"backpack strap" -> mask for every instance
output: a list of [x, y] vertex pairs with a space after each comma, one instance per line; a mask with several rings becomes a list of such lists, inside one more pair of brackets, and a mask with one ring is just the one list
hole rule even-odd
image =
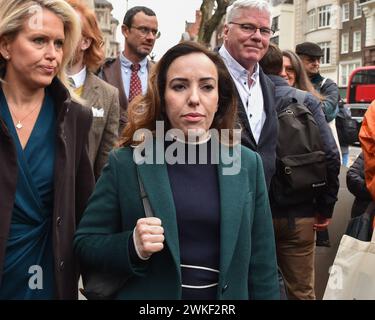
[[320, 87], [322, 88], [328, 79], [329, 78], [323, 78], [322, 83], [321, 81]]
[[139, 185], [141, 196], [142, 201], [146, 217], [152, 217], [154, 216], [153, 211], [149, 202], [148, 197], [144, 189], [144, 186], [142, 182], [139, 174], [138, 167], [137, 168], [137, 173]]
[[295, 98], [299, 104], [304, 105], [305, 97], [306, 99], [307, 92], [299, 89], [296, 89], [293, 94], [293, 98]]
[[304, 102], [307, 92], [306, 92], [302, 90], [297, 89], [293, 90], [290, 96], [285, 96], [281, 98], [280, 107], [276, 109], [280, 112], [284, 110], [290, 105], [293, 103], [297, 103], [303, 105], [304, 105]]

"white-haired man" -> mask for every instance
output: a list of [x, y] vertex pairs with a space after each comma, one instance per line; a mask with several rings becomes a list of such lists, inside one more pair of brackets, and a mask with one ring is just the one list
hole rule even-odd
[[219, 53], [223, 59], [232, 77], [238, 92], [238, 115], [242, 128], [242, 144], [259, 153], [262, 158], [267, 185], [269, 188], [271, 179], [275, 171], [276, 146], [277, 138], [277, 117], [275, 109], [274, 92], [274, 85], [263, 72], [258, 63], [268, 50], [270, 39], [273, 34], [271, 27], [271, 17], [270, 6], [266, 0], [236, 0], [227, 10], [226, 20], [223, 33], [224, 37], [224, 45], [220, 48]]

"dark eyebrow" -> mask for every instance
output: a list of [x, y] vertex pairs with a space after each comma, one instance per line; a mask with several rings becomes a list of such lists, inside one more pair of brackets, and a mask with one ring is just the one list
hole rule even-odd
[[[202, 77], [204, 78], [200, 78], [199, 81], [206, 81], [211, 80], [215, 81], [217, 80], [213, 77]], [[185, 81], [185, 82], [189, 81], [188, 79], [184, 78], [176, 77], [178, 78], [174, 78], [170, 81]]]
[[171, 81], [185, 81], [185, 82], [189, 80], [185, 78], [177, 78], [179, 77], [171, 79]]
[[216, 79], [212, 77], [203, 77], [205, 78], [201, 78], [198, 80], [203, 81], [212, 80], [216, 82]]

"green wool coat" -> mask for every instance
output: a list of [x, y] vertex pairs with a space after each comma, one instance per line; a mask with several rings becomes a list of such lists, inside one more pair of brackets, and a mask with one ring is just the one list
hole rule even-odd
[[[179, 241], [174, 202], [170, 186], [166, 164], [146, 164], [138, 165], [138, 170], [155, 216], [161, 219], [165, 234], [164, 250], [152, 255], [149, 260], [135, 263], [130, 260], [128, 243], [132, 240], [132, 233], [138, 219], [145, 216], [139, 189], [136, 164], [133, 160], [133, 148], [127, 147], [112, 151], [83, 216], [75, 236], [75, 251], [85, 269], [89, 268], [127, 278], [126, 283], [116, 295], [116, 299], [181, 299], [181, 279]], [[217, 299], [279, 299], [279, 291], [273, 227], [261, 160], [257, 154], [241, 146], [241, 153], [239, 173], [235, 175], [224, 175], [225, 161], [221, 158], [218, 167], [221, 214], [220, 259], [220, 270]]]

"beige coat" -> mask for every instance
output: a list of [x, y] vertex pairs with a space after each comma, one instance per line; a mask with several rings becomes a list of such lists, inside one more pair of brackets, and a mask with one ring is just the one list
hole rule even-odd
[[89, 133], [89, 157], [94, 170], [95, 178], [98, 179], [102, 169], [107, 161], [109, 152], [111, 151], [118, 139], [118, 133], [120, 112], [118, 92], [118, 89], [100, 79], [92, 73], [88, 71], [84, 86], [82, 96], [86, 103], [86, 106], [92, 110], [93, 116], [93, 121], [91, 129]]

